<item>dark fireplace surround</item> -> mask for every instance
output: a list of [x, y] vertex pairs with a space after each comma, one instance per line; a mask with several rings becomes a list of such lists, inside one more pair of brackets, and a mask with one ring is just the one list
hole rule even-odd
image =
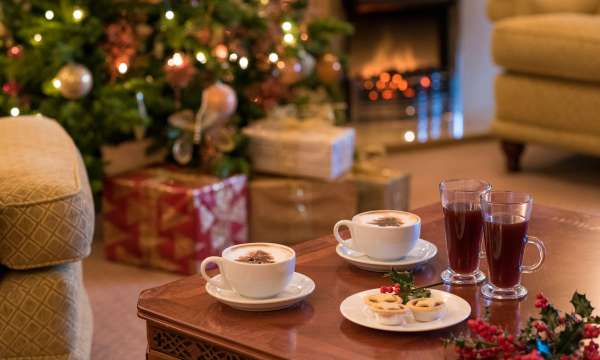
[[348, 93], [351, 120], [355, 122], [390, 121], [413, 119], [426, 116], [423, 112], [435, 111], [444, 113], [452, 111], [456, 79], [455, 64], [458, 21], [457, 0], [345, 0], [343, 3], [348, 19], [355, 27], [355, 32], [348, 43], [349, 60]]

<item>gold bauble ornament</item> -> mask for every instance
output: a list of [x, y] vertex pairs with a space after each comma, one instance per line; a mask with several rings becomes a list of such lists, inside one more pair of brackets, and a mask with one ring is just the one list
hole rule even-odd
[[207, 113], [216, 113], [225, 118], [229, 117], [235, 112], [237, 105], [237, 97], [235, 91], [230, 86], [219, 81], [218, 81], [205, 89], [202, 94], [202, 108]]
[[322, 58], [320, 58], [316, 65], [316, 73], [320, 80], [328, 84], [334, 84], [340, 80], [342, 75], [342, 68], [338, 58], [334, 55], [330, 53], [326, 53]]
[[279, 78], [281, 82], [286, 85], [291, 85], [301, 80], [303, 76], [302, 65], [298, 59], [292, 58], [287, 58], [276, 63], [279, 70], [280, 74]]
[[74, 63], [69, 63], [61, 68], [55, 78], [55, 79], [60, 81], [60, 83], [56, 82], [60, 86], [57, 86], [61, 94], [66, 98], [71, 100], [78, 99], [88, 94], [92, 88], [93, 84], [93, 78], [91, 73], [88, 68], [83, 65]]

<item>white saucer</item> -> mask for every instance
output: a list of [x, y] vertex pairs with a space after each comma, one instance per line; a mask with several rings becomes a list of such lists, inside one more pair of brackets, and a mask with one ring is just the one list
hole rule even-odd
[[380, 324], [365, 309], [363, 298], [367, 296], [380, 293], [380, 289], [371, 289], [351, 295], [342, 302], [340, 306], [340, 310], [343, 316], [348, 320], [359, 325], [375, 329], [396, 332], [419, 332], [437, 330], [455, 325], [467, 319], [471, 312], [471, 308], [468, 302], [461, 298], [453, 294], [439, 290], [430, 289], [432, 297], [438, 299], [443, 299], [446, 303], [447, 309], [446, 313], [442, 318], [429, 322], [417, 322], [412, 320], [405, 324], [393, 326]]
[[[273, 298], [263, 299], [255, 299], [244, 297], [231, 290], [222, 289], [210, 283], [205, 284], [207, 293], [222, 303], [238, 310], [251, 311], [270, 311], [283, 309], [294, 305], [303, 300], [313, 292], [315, 288], [315, 284], [313, 280], [307, 276], [303, 274], [295, 272], [290, 283], [285, 290]], [[221, 274], [214, 276], [214, 279], [218, 281]]]
[[350, 249], [349, 247], [338, 244], [336, 248], [336, 253], [345, 260], [357, 267], [365, 270], [379, 272], [387, 272], [393, 269], [398, 270], [405, 270], [410, 269], [427, 262], [437, 255], [437, 247], [432, 243], [422, 239], [419, 239], [412, 250], [404, 257], [398, 260], [387, 261], [377, 260], [370, 258], [364, 254]]

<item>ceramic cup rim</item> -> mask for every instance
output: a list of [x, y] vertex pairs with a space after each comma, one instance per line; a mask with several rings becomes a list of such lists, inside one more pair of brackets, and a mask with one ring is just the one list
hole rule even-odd
[[[228, 247], [222, 251], [221, 256], [224, 260], [241, 266], [250, 266], [254, 267], [259, 266], [262, 268], [270, 266], [278, 266], [295, 260], [296, 256], [295, 250], [288, 246], [280, 244], [275, 243], [259, 242], [254, 243], [250, 241], [249, 243], [245, 243], [233, 245]], [[284, 260], [271, 263], [260, 264], [248, 263], [234, 260], [229, 258], [224, 255], [228, 252], [234, 249], [242, 247], [255, 246], [260, 246], [262, 245], [268, 247], [277, 247], [285, 250], [291, 253], [290, 257]]]
[[[384, 231], [386, 230], [390, 231], [412, 227], [416, 226], [421, 224], [421, 218], [416, 214], [411, 212], [398, 210], [369, 210], [371, 211], [362, 212], [354, 215], [351, 221], [353, 225], [360, 226], [377, 229]], [[387, 212], [400, 213], [416, 217], [417, 222], [410, 224], [403, 224], [399, 226], [392, 226], [384, 227], [366, 223], [360, 223], [356, 220], [361, 216], [373, 213], [377, 213], [378, 212]]]

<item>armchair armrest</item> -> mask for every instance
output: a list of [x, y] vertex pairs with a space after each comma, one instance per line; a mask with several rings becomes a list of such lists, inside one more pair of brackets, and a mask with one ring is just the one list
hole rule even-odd
[[487, 5], [487, 12], [488, 16], [491, 21], [497, 21], [509, 17], [527, 15], [551, 13], [595, 13], [600, 11], [600, 0], [488, 0]]

